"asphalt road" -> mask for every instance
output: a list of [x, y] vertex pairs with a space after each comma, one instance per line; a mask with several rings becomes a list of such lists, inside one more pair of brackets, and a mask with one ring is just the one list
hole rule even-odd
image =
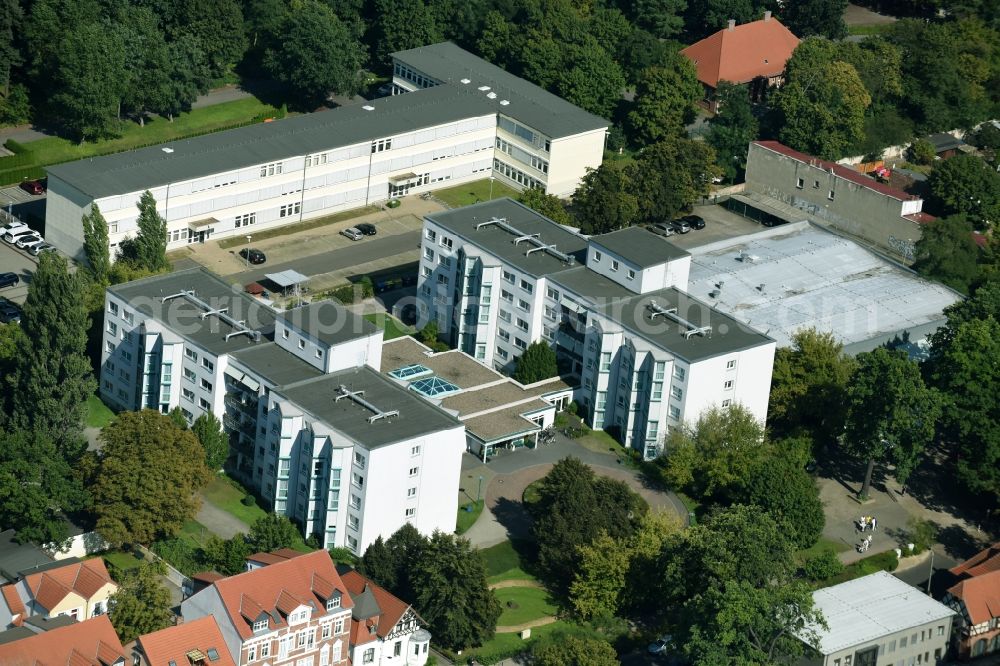
[[232, 281], [246, 284], [263, 279], [266, 274], [291, 269], [308, 276], [322, 274], [347, 267], [360, 265], [372, 261], [388, 257], [418, 248], [421, 240], [420, 230], [372, 238], [367, 237], [346, 247], [319, 254], [280, 263], [269, 263], [236, 273], [224, 276]]

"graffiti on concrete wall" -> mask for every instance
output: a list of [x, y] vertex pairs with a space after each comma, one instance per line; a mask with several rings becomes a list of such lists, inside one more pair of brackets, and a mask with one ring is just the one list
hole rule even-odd
[[899, 239], [891, 235], [888, 238], [888, 246], [892, 251], [908, 260], [913, 260], [915, 256], [915, 242], [907, 239]]

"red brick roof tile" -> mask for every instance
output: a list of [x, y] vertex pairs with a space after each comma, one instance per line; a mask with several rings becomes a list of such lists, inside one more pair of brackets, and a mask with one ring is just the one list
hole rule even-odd
[[977, 576], [994, 571], [1000, 570], [1000, 541], [981, 551], [967, 560], [950, 569], [950, 573], [960, 577], [965, 576], [972, 577]]
[[736, 83], [747, 83], [759, 76], [772, 77], [781, 75], [788, 60], [799, 43], [799, 39], [776, 19], [772, 17], [721, 30], [682, 50], [681, 54], [687, 57], [695, 64], [699, 81], [716, 88], [720, 80]]
[[963, 601], [973, 625], [990, 621], [993, 618], [1000, 618], [1000, 569], [962, 580], [948, 590], [951, 595]]
[[16, 625], [20, 625], [24, 618], [26, 610], [20, 597], [15, 588], [14, 584], [0, 585], [0, 591], [9, 611], [13, 615], [22, 615], [19, 619], [14, 622]]
[[[377, 603], [382, 612], [378, 619], [377, 635], [383, 639], [388, 635], [411, 606], [353, 569], [343, 575], [342, 579], [352, 597], [363, 593], [366, 587], [375, 597]], [[362, 625], [361, 621], [352, 621], [352, 643], [355, 632], [355, 625]], [[363, 633], [368, 633], [366, 629]], [[358, 632], [362, 633], [359, 628]]]
[[125, 652], [107, 616], [100, 616], [54, 629], [32, 636], [0, 645], [0, 664], [7, 666], [63, 666], [69, 664], [83, 666], [110, 666], [114, 661], [125, 658]]
[[189, 662], [186, 655], [193, 650], [198, 650], [207, 656], [209, 649], [213, 648], [218, 652], [219, 660], [208, 662], [210, 666], [236, 666], [214, 617], [210, 615], [198, 619], [142, 636], [137, 641], [151, 666], [168, 666], [170, 661], [174, 661], [177, 666], [188, 666]]
[[74, 563], [26, 576], [24, 580], [36, 602], [46, 609], [50, 609], [56, 606], [72, 591], [86, 599], [90, 598], [104, 586], [113, 582], [101, 557]]

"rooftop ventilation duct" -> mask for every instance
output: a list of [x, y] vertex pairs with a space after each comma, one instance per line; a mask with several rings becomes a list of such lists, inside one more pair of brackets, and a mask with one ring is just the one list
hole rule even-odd
[[665, 308], [661, 306], [654, 301], [650, 301], [647, 305], [647, 308], [650, 312], [650, 319], [655, 320], [656, 316], [662, 316], [686, 327], [688, 329], [682, 334], [688, 339], [694, 335], [698, 335], [703, 337], [712, 333], [712, 326], [698, 326], [691, 322], [681, 317], [677, 313], [677, 308]]
[[373, 415], [368, 418], [368, 422], [371, 424], [378, 420], [399, 415], [399, 410], [393, 410], [384, 412], [363, 398], [364, 391], [352, 391], [343, 385], [338, 386], [339, 395], [335, 396], [335, 402], [339, 402], [342, 399], [346, 398], [351, 400], [357, 404], [373, 412]]
[[246, 335], [255, 342], [259, 342], [261, 338], [261, 332], [245, 326], [245, 322], [235, 320], [227, 314], [229, 308], [214, 308], [197, 297], [193, 290], [179, 292], [162, 298], [162, 302], [167, 302], [176, 298], [183, 298], [202, 310], [201, 319], [203, 320], [210, 316], [214, 316], [234, 329], [237, 329], [225, 336], [226, 341], [238, 335]]

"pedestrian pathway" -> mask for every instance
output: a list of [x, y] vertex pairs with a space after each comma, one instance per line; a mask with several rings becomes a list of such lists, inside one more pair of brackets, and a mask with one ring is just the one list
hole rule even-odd
[[518, 579], [510, 579], [488, 585], [490, 589], [514, 588], [517, 587], [528, 588], [545, 589], [543, 585], [536, 580]]
[[204, 526], [210, 532], [224, 539], [229, 539], [240, 533], [249, 533], [248, 525], [231, 514], [215, 506], [202, 497], [202, 503], [196, 518], [197, 522]]
[[555, 617], [551, 616], [544, 616], [546, 617], [539, 618], [517, 625], [501, 625], [496, 627], [496, 633], [519, 633], [523, 630], [555, 623], [559, 620]]

